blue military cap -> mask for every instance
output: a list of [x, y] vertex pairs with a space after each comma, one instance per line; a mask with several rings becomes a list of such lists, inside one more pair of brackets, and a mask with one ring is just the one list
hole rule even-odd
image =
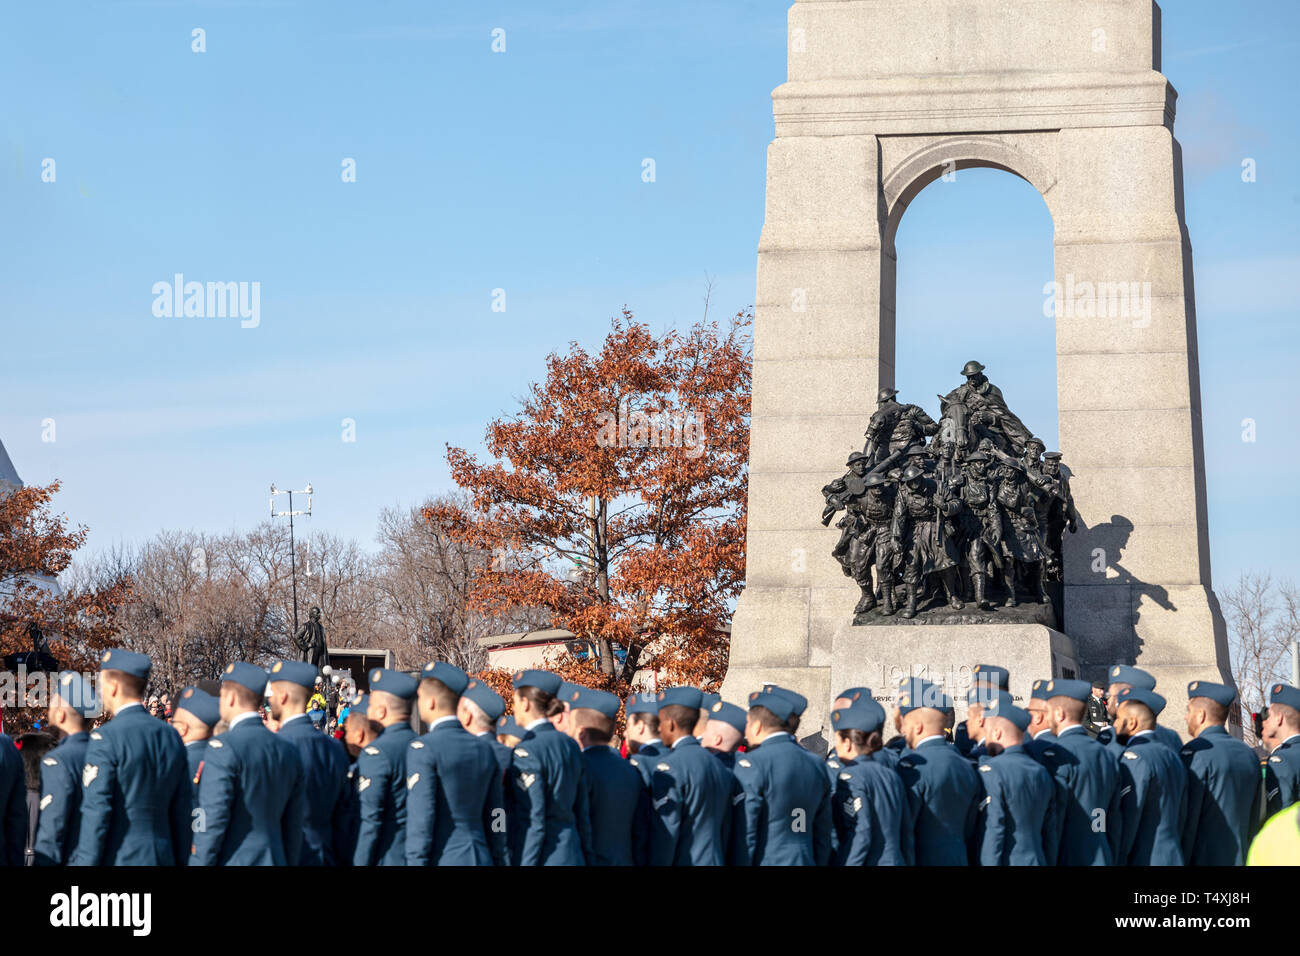
[[70, 709], [87, 718], [97, 716], [101, 709], [97, 696], [90, 682], [76, 672], [66, 671], [59, 673], [54, 691], [62, 702]]
[[743, 735], [746, 729], [747, 715], [745, 710], [736, 705], [719, 700], [709, 706], [709, 720], [718, 720], [726, 723], [737, 730]]
[[151, 668], [151, 659], [146, 655], [119, 648], [112, 648], [104, 652], [100, 659], [100, 670], [114, 670], [129, 674], [143, 680], [148, 680]]
[[1205, 681], [1194, 681], [1188, 684], [1188, 700], [1200, 697], [1204, 697], [1212, 700], [1224, 707], [1230, 707], [1237, 696], [1234, 689], [1226, 685]]
[[515, 672], [513, 676], [513, 684], [514, 688], [533, 687], [553, 697], [558, 695], [563, 681], [559, 676], [549, 671], [538, 669], [529, 669]]
[[711, 710], [713, 705], [721, 700], [720, 694], [709, 692], [702, 692], [702, 698], [701, 709]]
[[1134, 686], [1125, 689], [1119, 693], [1116, 701], [1120, 704], [1130, 701], [1140, 703], [1148, 707], [1157, 716], [1161, 713], [1167, 703], [1164, 697], [1147, 688]]
[[421, 670], [421, 679], [434, 679], [439, 681], [456, 695], [462, 695], [471, 679], [461, 668], [443, 661], [431, 661]]
[[1139, 688], [1150, 691], [1156, 688], [1156, 680], [1151, 674], [1134, 666], [1117, 664], [1112, 666], [1108, 672], [1108, 680], [1109, 684], [1123, 683], [1128, 684], [1135, 688]]
[[589, 709], [598, 711], [611, 720], [615, 719], [622, 703], [620, 699], [615, 695], [602, 690], [590, 688], [578, 685], [572, 685], [573, 689], [564, 700], [569, 707], [575, 709]]
[[990, 683], [976, 683], [967, 691], [966, 700], [968, 706], [976, 704], [985, 707], [1000, 693], [1006, 693], [1005, 689]]
[[835, 700], [847, 699], [851, 701], [855, 701], [873, 697], [873, 693], [870, 687], [853, 687], [845, 690], [836, 696]]
[[698, 688], [686, 686], [668, 688], [659, 692], [657, 699], [657, 705], [659, 709], [669, 706], [676, 705], [694, 709], [701, 709], [702, 692]]
[[571, 695], [576, 691], [581, 689], [581, 685], [575, 684], [571, 682], [562, 680], [557, 690], [554, 695], [560, 701], [566, 703]]
[[978, 684], [992, 684], [1003, 690], [1007, 690], [1009, 686], [1009, 670], [998, 665], [976, 664], [973, 668], [974, 681]]
[[386, 668], [378, 668], [371, 671], [369, 677], [369, 688], [371, 693], [378, 691], [390, 694], [400, 699], [407, 700], [414, 698], [418, 690], [418, 682], [416, 678], [403, 672]]
[[626, 715], [641, 714], [657, 714], [658, 708], [657, 695], [653, 693], [643, 693], [632, 693], [625, 700], [625, 711]]
[[1000, 691], [983, 705], [985, 718], [1003, 718], [1009, 720], [1022, 732], [1027, 729], [1031, 721], [1031, 716], [1029, 712], [1015, 705], [1012, 696], [1007, 691]]
[[795, 712], [794, 703], [788, 696], [777, 693], [777, 688], [771, 687], [770, 688], [750, 694], [748, 702], [750, 707], [763, 707], [767, 709], [780, 721], [788, 721]]
[[528, 731], [516, 722], [512, 715], [504, 715], [498, 719], [495, 733], [499, 736], [514, 736], [521, 739], [527, 735]]
[[871, 697], [860, 699], [850, 706], [833, 711], [831, 717], [833, 731], [858, 730], [868, 734], [882, 729], [886, 720], [884, 708]]
[[916, 709], [925, 708], [941, 710], [951, 710], [954, 704], [940, 686], [922, 678], [910, 677], [900, 683], [897, 704], [901, 715], [905, 715]]
[[1034, 680], [1031, 690], [1031, 698], [1034, 699], [1046, 701], [1050, 695], [1047, 690], [1047, 686], [1050, 682], [1044, 679]]
[[1092, 685], [1090, 681], [1074, 679], [1057, 678], [1048, 681], [1045, 688], [1046, 699], [1057, 697], [1066, 697], [1080, 701], [1086, 701], [1091, 693]]
[[1287, 684], [1277, 683], [1270, 688], [1270, 705], [1279, 704], [1300, 711], [1300, 689]]
[[369, 698], [368, 694], [362, 693], [355, 695], [349, 704], [349, 715], [354, 714], [364, 716], [368, 716], [368, 708]]
[[318, 669], [310, 663], [286, 660], [279, 660], [272, 666], [269, 678], [270, 682], [286, 681], [294, 683], [309, 689], [313, 689], [318, 673]]
[[220, 707], [218, 698], [193, 685], [183, 689], [176, 703], [177, 708], [186, 711], [210, 728], [216, 725], [220, 719]]
[[784, 696], [792, 703], [792, 714], [796, 716], [801, 716], [805, 710], [808, 702], [806, 697], [794, 691], [770, 683], [763, 686], [763, 691]]
[[243, 662], [234, 662], [227, 666], [221, 677], [222, 683], [233, 682], [242, 686], [260, 696], [264, 694], [267, 681], [267, 672], [262, 668]]
[[462, 696], [477, 705], [494, 724], [505, 713], [506, 705], [504, 699], [485, 683], [476, 679], [471, 679], [462, 693]]

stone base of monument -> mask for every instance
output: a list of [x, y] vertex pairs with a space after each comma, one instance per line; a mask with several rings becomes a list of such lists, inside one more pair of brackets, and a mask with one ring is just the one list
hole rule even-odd
[[[1033, 679], [1079, 676], [1078, 652], [1073, 641], [1063, 633], [1040, 624], [1007, 622], [990, 624], [912, 625], [837, 628], [832, 641], [830, 680], [833, 694], [851, 686], [871, 686], [877, 700], [890, 710], [899, 682], [909, 676], [923, 677], [941, 685], [954, 701], [958, 723], [965, 718], [966, 694], [973, 681], [973, 666], [980, 661], [1005, 666], [1010, 672], [1010, 692], [1021, 707], [1029, 697]], [[886, 733], [887, 739], [897, 733], [891, 722]]]

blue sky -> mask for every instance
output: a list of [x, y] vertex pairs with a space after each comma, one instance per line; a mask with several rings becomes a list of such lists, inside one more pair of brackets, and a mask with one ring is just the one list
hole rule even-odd
[[[752, 303], [773, 88], [785, 80], [785, 0], [662, 0], [659, 4], [453, 0], [436, 3], [140, 3], [7, 5], [0, 34], [1, 130], [6, 157], [0, 168], [0, 436], [26, 482], [65, 481], [60, 506], [92, 529], [91, 547], [144, 539], [163, 526], [222, 531], [262, 520], [268, 484], [317, 489], [314, 526], [371, 543], [378, 509], [449, 488], [444, 444], [479, 445], [484, 427], [542, 374], [544, 354], [572, 339], [595, 344], [625, 302], [657, 329], [699, 318], [708, 276], [716, 316]], [[1187, 214], [1195, 255], [1214, 574], [1220, 588], [1248, 566], [1300, 578], [1293, 548], [1300, 520], [1262, 481], [1300, 465], [1288, 387], [1297, 379], [1300, 182], [1295, 176], [1298, 7], [1281, 1], [1251, 7], [1185, 0], [1164, 4], [1164, 71], [1180, 94], [1176, 130], [1187, 156]], [[899, 386], [922, 401], [950, 388], [964, 359], [979, 355], [1030, 427], [1055, 442], [1054, 339], [1041, 288], [1052, 277], [1051, 220], [1033, 187], [1005, 173], [977, 169], [925, 189], [899, 228]], [[260, 326], [244, 330], [237, 319], [155, 318], [152, 285], [179, 272], [189, 280], [260, 282]], [[1027, 337], [1016, 365], [988, 361], [1011, 332]], [[1258, 182], [1241, 182], [1242, 157], [1258, 161]], [[1258, 441], [1242, 443], [1241, 419], [1257, 421]], [[341, 161], [356, 159], [357, 182], [341, 183]], [[191, 52], [193, 28], [206, 30], [206, 53]], [[492, 53], [492, 29], [505, 29], [506, 52]], [[656, 160], [656, 182], [641, 181], [643, 158]], [[343, 418], [356, 420], [356, 442], [341, 441]], [[45, 157], [56, 160], [56, 182], [40, 181]], [[506, 290], [506, 312], [492, 312], [492, 289]]]

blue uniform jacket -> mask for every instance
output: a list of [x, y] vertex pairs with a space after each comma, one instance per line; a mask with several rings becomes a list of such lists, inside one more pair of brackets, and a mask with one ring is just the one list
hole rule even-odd
[[[1158, 724], [1154, 731], [1154, 736], [1156, 740], [1169, 748], [1176, 754], [1180, 753], [1183, 746], [1183, 741], [1177, 732], [1170, 728]], [[1101, 730], [1096, 739], [1111, 749], [1117, 760], [1121, 758], [1122, 754], [1126, 747], [1118, 741], [1114, 727], [1110, 726]]]
[[77, 848], [72, 857], [71, 865], [185, 865], [190, 851], [192, 799], [184, 747], [175, 730], [137, 704], [126, 707], [90, 734], [81, 776], [82, 788], [81, 826]]
[[406, 722], [388, 725], [373, 742], [364, 748], [357, 758], [353, 778], [360, 821], [352, 863], [357, 866], [404, 866], [406, 862], [406, 760], [410, 743], [417, 736]]
[[[723, 865], [728, 863], [728, 838], [744, 839], [744, 834], [732, 835], [732, 798], [735, 776], [693, 737], [687, 736], [678, 741], [674, 747], [662, 749], [652, 759], [650, 865]], [[736, 760], [737, 767], [751, 755], [745, 753]]]
[[911, 864], [904, 852], [903, 828], [907, 813], [907, 794], [901, 778], [891, 767], [872, 758], [846, 761], [832, 760], [835, 790], [832, 799], [834, 829], [833, 834], [833, 864], [840, 866], [902, 866]]
[[1051, 865], [1058, 827], [1055, 783], [1051, 774], [1027, 752], [1022, 744], [1005, 748], [995, 756], [983, 756], [978, 764], [979, 778], [984, 794], [980, 806], [975, 845], [980, 866], [1038, 866]]
[[512, 766], [513, 791], [523, 826], [519, 865], [584, 865], [590, 849], [590, 814], [587, 788], [583, 779], [583, 762], [578, 744], [545, 721], [530, 729], [530, 736], [519, 742], [513, 751]]
[[1081, 725], [1072, 725], [1057, 736], [1054, 744], [1043, 751], [1044, 761], [1052, 771], [1056, 784], [1061, 826], [1057, 864], [1075, 866], [1106, 866], [1113, 862], [1122, 832], [1118, 762], [1111, 751], [1091, 737]]
[[1264, 781], [1266, 800], [1266, 815], [1270, 816], [1295, 803], [1300, 801], [1300, 734], [1280, 744], [1264, 761]]
[[1222, 725], [1213, 725], [1206, 728], [1182, 749], [1181, 756], [1187, 771], [1187, 808], [1182, 844], [1186, 864], [1194, 866], [1244, 866], [1247, 851], [1258, 827], [1260, 789], [1262, 781], [1258, 759], [1248, 746], [1230, 735]]
[[650, 788], [654, 772], [654, 767], [661, 755], [667, 752], [667, 748], [660, 743], [646, 743], [634, 754], [629, 754], [628, 763], [639, 771], [646, 787]]
[[517, 865], [522, 848], [522, 836], [524, 828], [520, 819], [514, 796], [515, 785], [512, 779], [512, 749], [499, 741], [489, 732], [478, 736], [490, 745], [498, 766], [498, 773], [501, 783], [501, 802], [494, 810], [494, 830], [498, 829], [497, 820], [504, 826], [504, 842], [507, 855], [505, 865]]
[[964, 866], [969, 864], [967, 848], [974, 834], [980, 789], [975, 768], [946, 740], [935, 737], [919, 743], [918, 748], [906, 750], [900, 759], [898, 771], [908, 792], [908, 815], [904, 827], [905, 853], [919, 866]]
[[199, 787], [200, 824], [194, 835], [190, 864], [196, 866], [297, 865], [300, 858], [306, 814], [303, 767], [294, 744], [270, 731], [257, 716], [241, 720], [224, 733], [209, 740]]
[[502, 777], [497, 758], [488, 742], [467, 732], [453, 716], [439, 722], [425, 734], [410, 743], [406, 759], [406, 861], [408, 866], [452, 865], [461, 866], [506, 865], [505, 825], [496, 814], [501, 808]]
[[732, 837], [744, 840], [750, 865], [828, 865], [832, 850], [831, 787], [824, 763], [803, 749], [790, 734], [778, 734], [764, 739], [761, 745], [737, 760], [734, 773], [744, 789], [745, 831]]
[[588, 858], [588, 865], [607, 866], [640, 866], [645, 864], [648, 853], [649, 827], [649, 796], [640, 774], [607, 745], [595, 745], [582, 751], [591, 825], [591, 854]]
[[342, 858], [348, 838], [348, 761], [344, 750], [337, 741], [316, 729], [309, 718], [302, 714], [282, 723], [278, 732], [280, 738], [293, 744], [303, 767], [303, 786], [306, 805], [302, 844], [298, 862], [299, 866], [336, 866]]
[[28, 816], [26, 801], [25, 769], [21, 756], [10, 737], [0, 732], [0, 865], [24, 866]]
[[90, 737], [87, 730], [66, 737], [42, 759], [40, 814], [34, 849], [35, 865], [63, 865], [68, 862], [78, 843], [82, 789], [81, 774]]
[[1120, 765], [1122, 835], [1115, 861], [1119, 865], [1142, 866], [1182, 866], [1184, 862], [1181, 845], [1186, 809], [1186, 773], [1178, 753], [1149, 733], [1132, 737], [1121, 754]]

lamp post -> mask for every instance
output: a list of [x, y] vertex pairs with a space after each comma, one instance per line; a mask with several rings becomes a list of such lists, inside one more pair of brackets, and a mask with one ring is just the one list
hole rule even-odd
[[[313, 488], [309, 482], [302, 491], [295, 492], [291, 490], [278, 490], [273, 482], [270, 488], [270, 512], [272, 517], [283, 516], [289, 516], [291, 545], [290, 549], [291, 557], [291, 574], [293, 601], [293, 633], [296, 634], [298, 629], [298, 615], [296, 585], [296, 549], [294, 535], [294, 517], [300, 515], [311, 516]], [[308, 495], [306, 510], [294, 510], [293, 503], [293, 497], [294, 493]], [[275, 498], [280, 495], [288, 495], [288, 509], [277, 512], [275, 506]]]

